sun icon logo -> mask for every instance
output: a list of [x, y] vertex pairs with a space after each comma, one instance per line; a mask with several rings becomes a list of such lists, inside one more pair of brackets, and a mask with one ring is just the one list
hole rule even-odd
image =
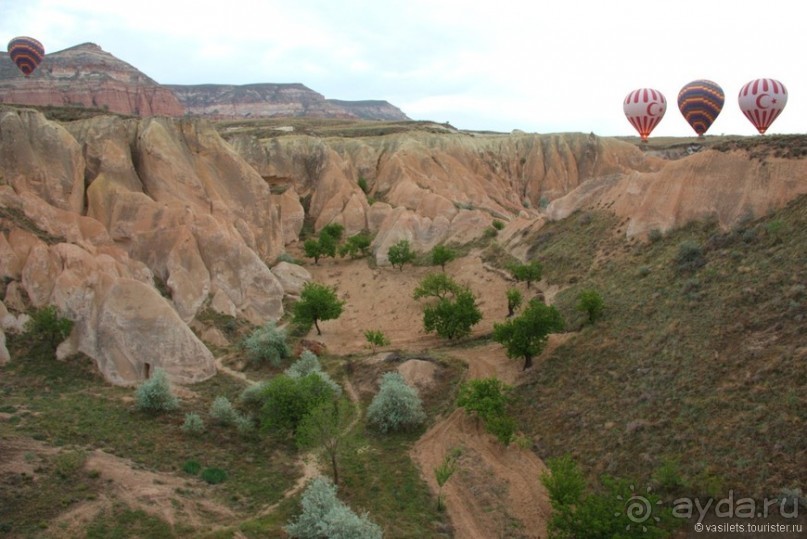
[[626, 531], [630, 531], [632, 524], [641, 525], [642, 532], [647, 532], [649, 528], [644, 524], [651, 520], [657, 523], [661, 521], [660, 517], [654, 514], [655, 507], [664, 503], [660, 500], [656, 500], [655, 504], [651, 502], [652, 493], [652, 488], [647, 486], [646, 495], [638, 494], [635, 489], [634, 485], [630, 485], [631, 493], [630, 498], [624, 499], [622, 495], [618, 495], [617, 499], [623, 502], [623, 511], [614, 513], [615, 518], [625, 514], [630, 521], [626, 527]]

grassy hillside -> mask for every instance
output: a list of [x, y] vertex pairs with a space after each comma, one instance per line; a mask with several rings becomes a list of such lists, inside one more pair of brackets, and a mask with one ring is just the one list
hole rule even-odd
[[[575, 335], [532, 373], [529, 383], [520, 387], [518, 413], [542, 458], [571, 453], [593, 479], [604, 472], [649, 484], [664, 478], [676, 491], [692, 495], [726, 494], [729, 488], [748, 496], [776, 495], [784, 488], [803, 487], [807, 482], [807, 368], [807, 197], [801, 197], [784, 209], [758, 221], [747, 222], [726, 233], [709, 224], [696, 224], [663, 236], [654, 233], [650, 242], [626, 242], [616, 218], [599, 212], [580, 214], [542, 228], [533, 239], [531, 257], [543, 263], [548, 280], [568, 286], [556, 300]], [[576, 297], [584, 289], [595, 289], [604, 297], [606, 308], [604, 318], [589, 327], [575, 307]]]

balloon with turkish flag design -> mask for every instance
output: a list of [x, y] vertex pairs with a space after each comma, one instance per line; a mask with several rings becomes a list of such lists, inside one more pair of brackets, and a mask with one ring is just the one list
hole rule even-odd
[[662, 119], [666, 111], [667, 104], [664, 96], [660, 91], [649, 88], [640, 88], [629, 93], [626, 97], [623, 103], [623, 110], [628, 120], [634, 127], [640, 135], [642, 141], [646, 142], [649, 135]]
[[787, 102], [788, 95], [785, 86], [780, 82], [773, 79], [763, 78], [750, 81], [741, 88], [738, 99], [740, 108], [749, 121], [755, 126], [760, 134], [764, 134], [773, 122], [781, 113]]

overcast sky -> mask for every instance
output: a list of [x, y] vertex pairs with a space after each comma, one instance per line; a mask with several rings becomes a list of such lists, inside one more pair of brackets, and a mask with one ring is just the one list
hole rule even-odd
[[299, 82], [331, 99], [382, 99], [391, 102], [413, 119], [447, 122], [461, 129], [540, 132], [593, 132], [602, 136], [635, 135], [622, 110], [622, 100], [633, 89], [650, 86], [664, 93], [670, 106], [652, 136], [688, 136], [694, 134], [677, 109], [676, 98], [681, 86], [695, 79], [708, 78], [723, 86], [727, 104], [707, 134], [757, 134], [736, 105], [740, 86], [754, 78], [774, 78], [786, 84], [789, 104], [767, 133], [805, 133], [807, 72], [807, 32], [799, 3], [708, 0], [667, 2], [648, 0], [537, 1], [373, 0], [27, 0], [23, 2], [0, 0], [0, 39], [4, 43], [18, 35], [30, 35], [42, 41], [49, 53], [91, 41], [159, 82], [169, 84]]

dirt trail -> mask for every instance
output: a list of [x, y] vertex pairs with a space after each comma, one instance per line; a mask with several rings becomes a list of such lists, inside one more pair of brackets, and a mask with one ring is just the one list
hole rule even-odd
[[[448, 513], [457, 538], [475, 538], [516, 537], [544, 538], [550, 510], [548, 498], [539, 480], [546, 466], [532, 451], [513, 446], [505, 448], [459, 409], [434, 425], [415, 445], [411, 455], [435, 494], [439, 491], [433, 471], [451, 450], [459, 447], [462, 452], [457, 471], [443, 488]], [[313, 330], [307, 337], [323, 342], [331, 353], [348, 354], [367, 352], [363, 330], [380, 328], [391, 341], [390, 348], [421, 352], [444, 346], [443, 340], [422, 331], [422, 304], [412, 299], [412, 292], [424, 275], [440, 268], [406, 266], [403, 272], [389, 268], [370, 268], [365, 261], [349, 261], [326, 259], [317, 266], [307, 266], [316, 281], [335, 286], [340, 297], [347, 301], [340, 319], [321, 323], [323, 334], [318, 337]], [[485, 265], [477, 253], [447, 264], [446, 272], [460, 283], [468, 284], [477, 296], [484, 320], [474, 328], [473, 335], [491, 333], [494, 322], [503, 320], [507, 313], [506, 290], [516, 284], [503, 272]], [[501, 345], [494, 344], [458, 349], [453, 355], [468, 363], [468, 379], [496, 376], [512, 386], [524, 379], [521, 361], [508, 359]], [[559, 289], [541, 283], [530, 290], [518, 284], [527, 301], [540, 291], [551, 301]], [[564, 336], [551, 336], [546, 354], [564, 340]], [[536, 358], [537, 367], [543, 358]]]

